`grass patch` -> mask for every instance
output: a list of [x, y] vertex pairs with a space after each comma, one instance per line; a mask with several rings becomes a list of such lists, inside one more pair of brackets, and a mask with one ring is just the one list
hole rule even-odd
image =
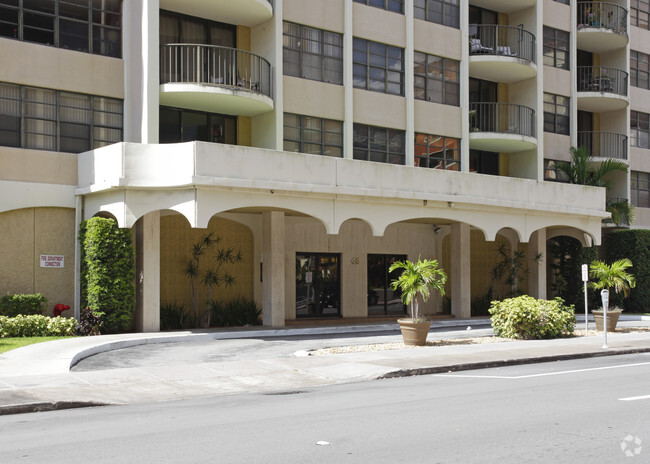
[[62, 337], [52, 336], [50, 337], [30, 337], [0, 338], [0, 353], [4, 353], [13, 349], [32, 344], [55, 340], [68, 338], [72, 337]]

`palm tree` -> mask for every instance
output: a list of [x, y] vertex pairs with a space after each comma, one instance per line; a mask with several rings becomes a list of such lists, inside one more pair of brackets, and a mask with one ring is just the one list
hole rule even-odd
[[[589, 153], [585, 147], [570, 147], [571, 158], [571, 162], [561, 162], [557, 164], [558, 168], [568, 176], [569, 183], [609, 188], [609, 182], [607, 178], [609, 174], [615, 171], [627, 172], [628, 166], [623, 162], [613, 159], [608, 159], [596, 164], [594, 157]], [[626, 199], [617, 199], [615, 200], [608, 200], [606, 204], [606, 211], [611, 212], [613, 222], [618, 225], [623, 224], [631, 224], [635, 218], [634, 209]]]
[[416, 263], [409, 261], [397, 261], [390, 266], [389, 273], [397, 269], [404, 269], [398, 278], [392, 281], [391, 285], [394, 290], [400, 289], [402, 302], [406, 305], [410, 305], [411, 311], [411, 318], [415, 320], [419, 319], [418, 304], [420, 296], [426, 302], [430, 294], [430, 288], [437, 290], [442, 295], [444, 295], [444, 289], [447, 278], [446, 274], [442, 269], [438, 269], [438, 262], [435, 260], [419, 259]]
[[590, 288], [597, 290], [609, 289], [613, 287], [616, 293], [622, 292], [625, 297], [629, 296], [630, 289], [635, 287], [636, 283], [635, 277], [626, 271], [630, 267], [632, 267], [632, 262], [627, 258], [623, 258], [608, 265], [602, 261], [594, 260], [590, 266], [590, 275], [595, 281], [589, 284]]

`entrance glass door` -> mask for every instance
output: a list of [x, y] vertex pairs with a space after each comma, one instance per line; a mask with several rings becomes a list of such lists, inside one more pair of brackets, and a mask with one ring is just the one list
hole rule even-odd
[[391, 289], [390, 283], [400, 275], [401, 271], [397, 269], [391, 273], [388, 270], [395, 261], [403, 261], [407, 259], [407, 255], [398, 255], [368, 254], [368, 261], [367, 279], [368, 285], [367, 292], [368, 316], [387, 315], [398, 315], [405, 314], [406, 308], [401, 301], [401, 291]]
[[339, 255], [323, 253], [296, 253], [296, 317], [340, 317], [340, 286]]

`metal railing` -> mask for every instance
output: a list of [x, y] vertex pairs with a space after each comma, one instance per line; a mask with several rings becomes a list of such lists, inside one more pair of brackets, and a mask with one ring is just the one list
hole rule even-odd
[[628, 136], [621, 134], [606, 132], [580, 131], [577, 134], [577, 146], [581, 147], [585, 147], [592, 156], [603, 158], [610, 158], [622, 160], [628, 160], [627, 149]]
[[491, 132], [511, 134], [516, 134], [525, 136], [536, 137], [535, 116], [535, 111], [531, 108], [516, 104], [502, 103], [470, 103], [470, 131], [475, 132]]
[[469, 42], [470, 50], [470, 55], [493, 55], [514, 57], [523, 59], [534, 63], [536, 60], [535, 49], [535, 36], [522, 28], [512, 26], [471, 24], [469, 27], [470, 33], [470, 38]]
[[579, 30], [583, 28], [603, 28], [611, 30], [621, 35], [627, 36], [627, 19], [628, 11], [623, 7], [615, 4], [600, 2], [577, 2], [577, 26]]
[[608, 93], [612, 93], [623, 96], [627, 96], [628, 82], [628, 73], [619, 69], [598, 66], [594, 67], [586, 67], [582, 66], [577, 68], [578, 72], [577, 81], [578, 79], [578, 91], [586, 91]]
[[160, 83], [196, 83], [244, 89], [271, 97], [271, 65], [267, 60], [247, 51], [226, 47], [210, 45], [194, 44], [169, 44], [161, 46], [160, 65]]

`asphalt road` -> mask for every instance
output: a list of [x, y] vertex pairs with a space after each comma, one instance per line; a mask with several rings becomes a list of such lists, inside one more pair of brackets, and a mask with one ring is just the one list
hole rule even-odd
[[650, 458], [650, 355], [632, 355], [589, 359], [348, 384], [274, 394], [236, 395], [165, 403], [59, 411], [0, 417], [0, 456], [3, 463], [279, 463], [567, 463], [649, 462]]

